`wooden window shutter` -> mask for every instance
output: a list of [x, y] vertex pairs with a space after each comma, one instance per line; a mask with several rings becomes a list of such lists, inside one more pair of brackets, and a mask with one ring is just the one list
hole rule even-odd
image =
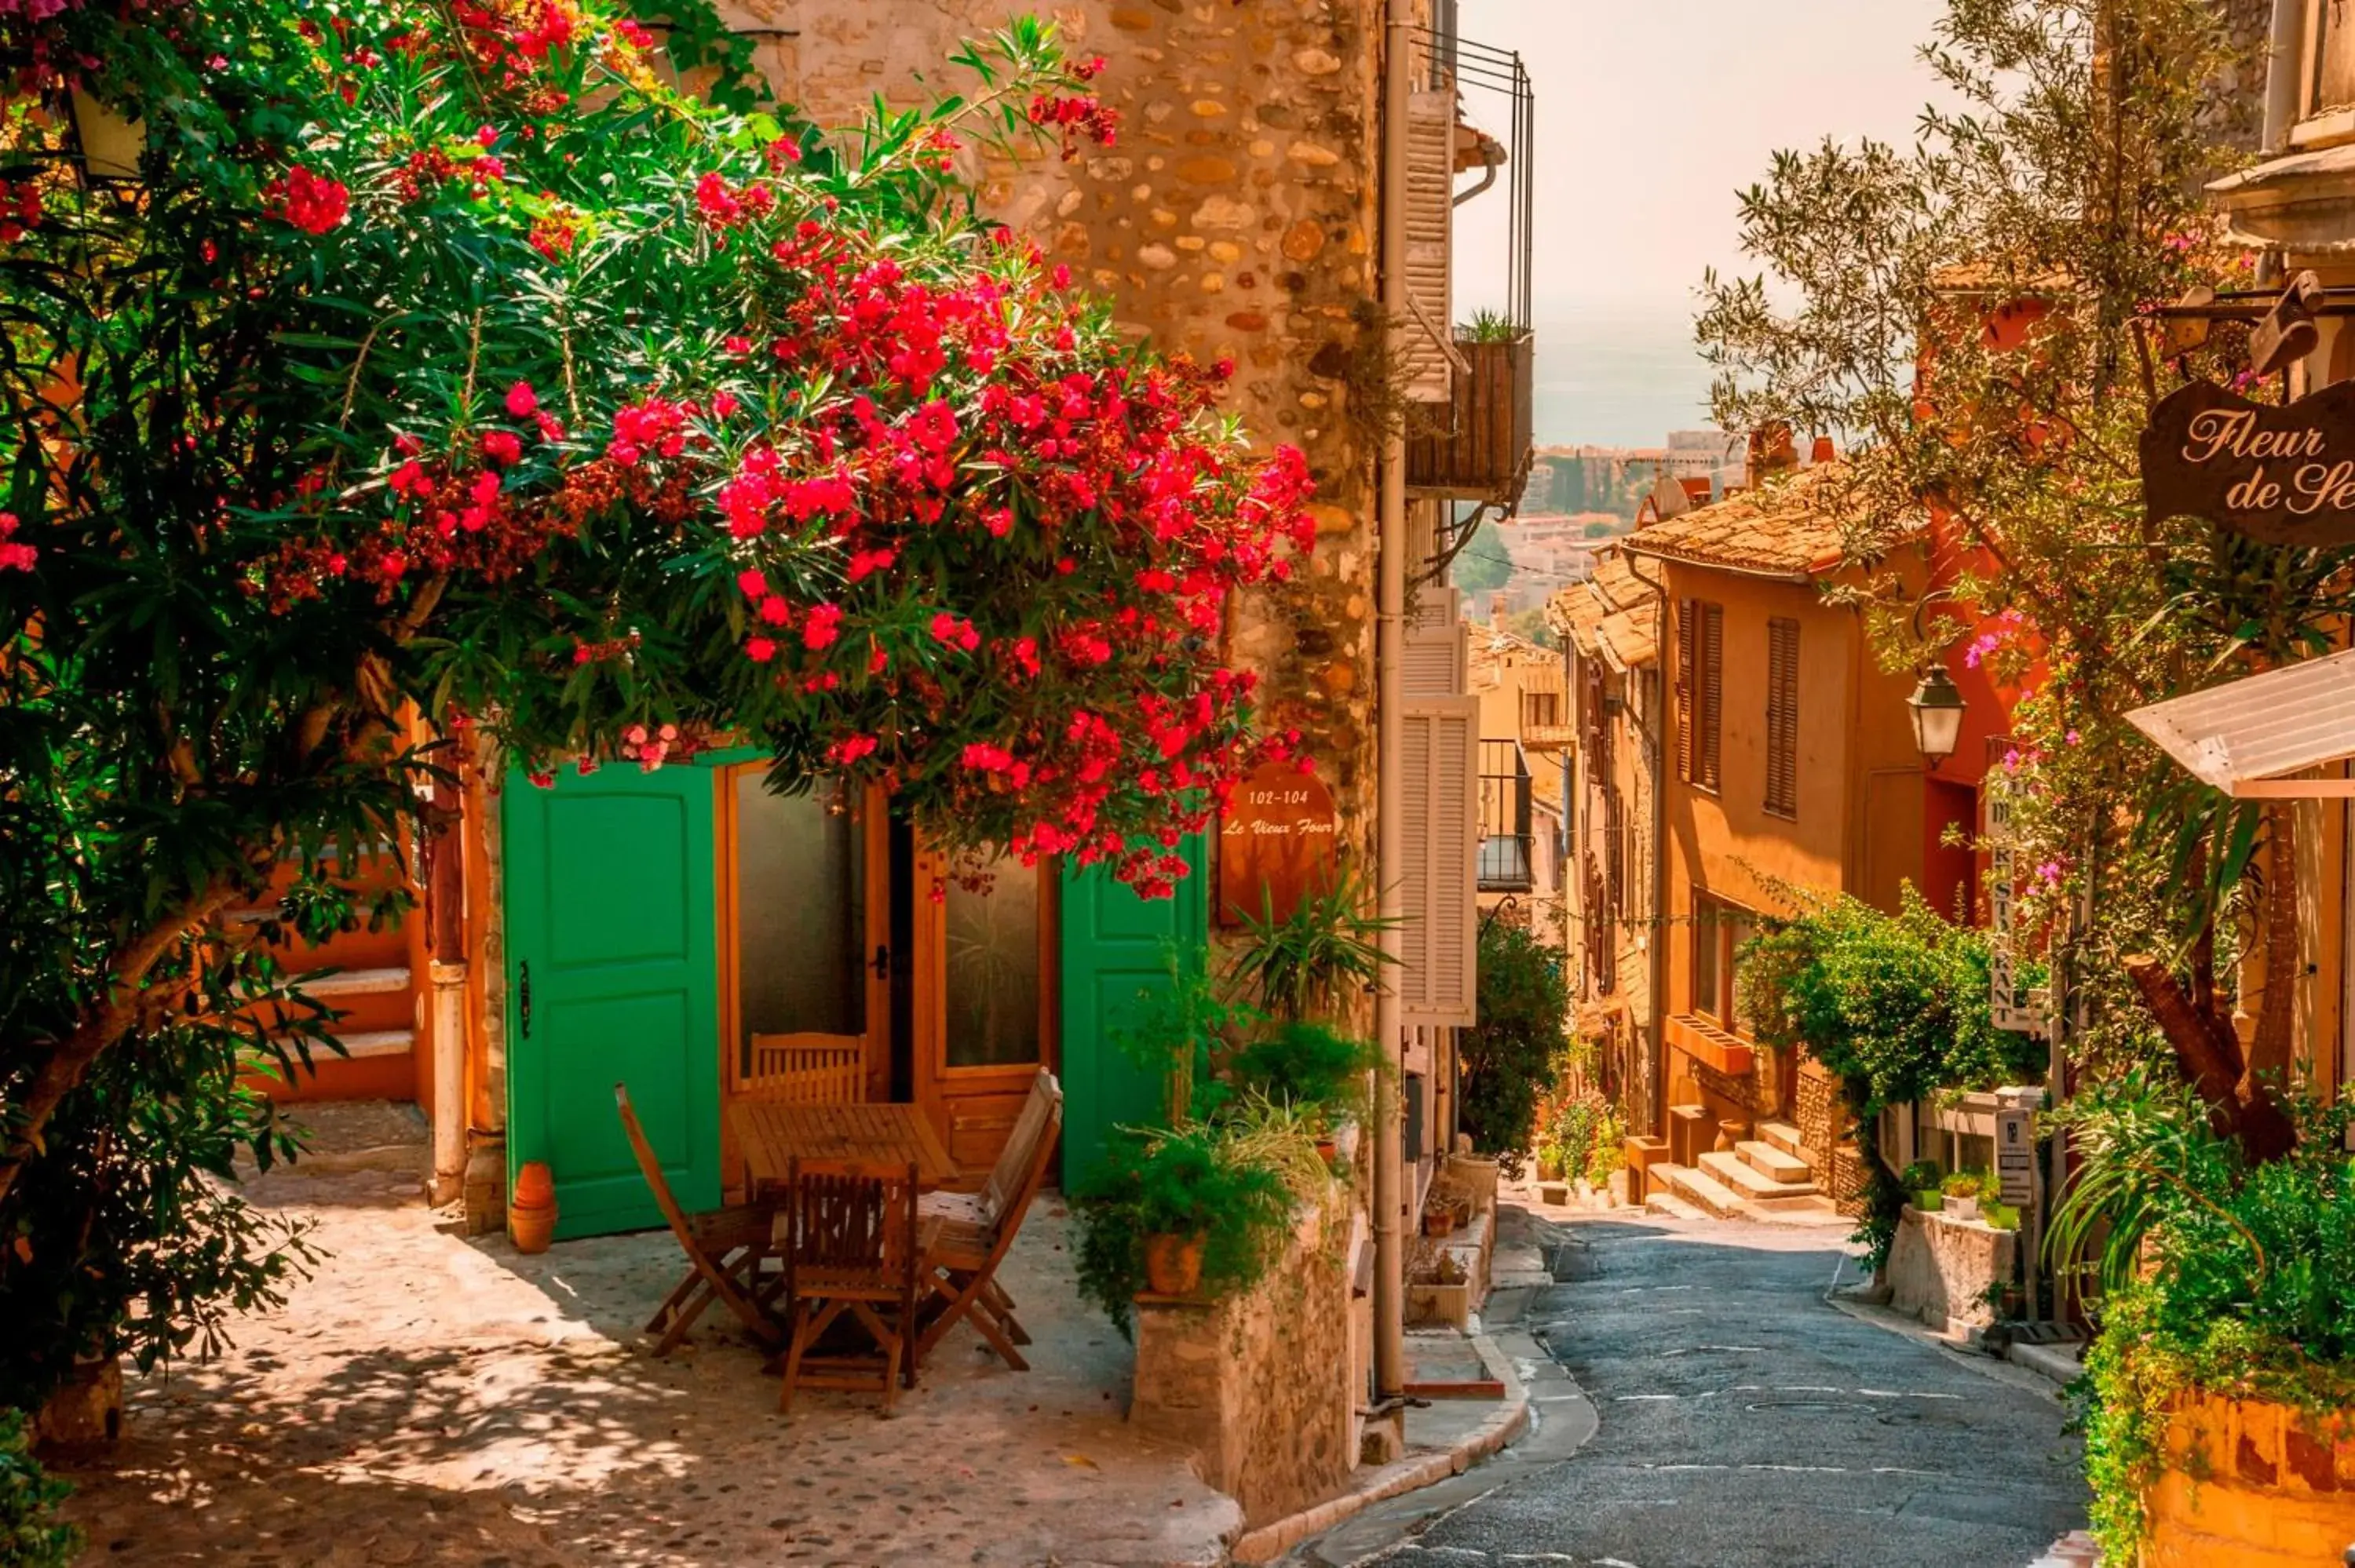
[[1689, 599], [1678, 601], [1675, 686], [1677, 766], [1678, 779], [1688, 782], [1696, 782], [1696, 748], [1697, 717], [1694, 709], [1699, 686], [1694, 675], [1697, 643], [1697, 602]]
[[1701, 691], [1700, 694], [1704, 724], [1700, 741], [1700, 784], [1712, 791], [1721, 789], [1721, 753], [1722, 702], [1722, 608], [1715, 604], [1702, 605]]
[[1799, 623], [1794, 620], [1777, 617], [1769, 621], [1766, 785], [1764, 809], [1771, 813], [1787, 818], [1796, 818], [1796, 801]]
[[1462, 590], [1426, 585], [1418, 590], [1403, 628], [1401, 674], [1403, 695], [1410, 699], [1462, 696], [1468, 694], [1468, 630], [1462, 619]]
[[1451, 367], [1456, 355], [1453, 344], [1451, 257], [1455, 174], [1455, 96], [1452, 90], [1417, 91], [1411, 96], [1406, 132], [1406, 288], [1409, 321], [1401, 324], [1404, 340], [1401, 394], [1409, 402], [1448, 403], [1452, 397]]
[[1416, 1026], [1468, 1026], [1476, 1022], [1477, 906], [1479, 700], [1469, 696], [1411, 700], [1402, 705], [1401, 769], [1403, 862], [1401, 871], [1403, 964], [1390, 980], [1399, 988], [1402, 1023]]

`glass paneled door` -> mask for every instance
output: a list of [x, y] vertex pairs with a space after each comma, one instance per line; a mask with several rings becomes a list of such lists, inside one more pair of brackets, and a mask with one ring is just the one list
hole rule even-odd
[[806, 793], [780, 796], [768, 789], [766, 763], [730, 768], [721, 792], [722, 940], [728, 997], [723, 1037], [730, 1096], [762, 1094], [787, 1046], [831, 1046], [855, 1053], [863, 1068], [864, 1099], [890, 1098], [889, 875], [885, 814], [880, 796], [854, 794], [827, 780]]
[[980, 1184], [1001, 1151], [1039, 1070], [1054, 1063], [1056, 878], [1050, 866], [1027, 868], [1010, 858], [994, 863], [983, 886], [967, 885], [950, 876], [943, 857], [922, 853], [916, 861], [914, 1086], [916, 1094], [971, 1185]]

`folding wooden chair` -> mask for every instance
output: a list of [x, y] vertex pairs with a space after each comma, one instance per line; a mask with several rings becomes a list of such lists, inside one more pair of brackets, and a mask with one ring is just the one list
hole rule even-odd
[[[917, 1376], [917, 1302], [929, 1272], [917, 1209], [919, 1173], [915, 1164], [894, 1168], [794, 1160], [789, 1163], [784, 1203], [777, 1220], [778, 1245], [784, 1263], [784, 1302], [788, 1330], [779, 1409], [789, 1414], [796, 1388], [806, 1385], [879, 1393], [887, 1416], [901, 1378], [912, 1389]], [[815, 1344], [847, 1314], [862, 1328], [879, 1355], [812, 1354]]]
[[1014, 1313], [1014, 1302], [996, 1282], [996, 1274], [1046, 1175], [1062, 1116], [1062, 1094], [1053, 1075], [1041, 1070], [1007, 1145], [982, 1192], [969, 1199], [945, 1193], [932, 1201], [932, 1230], [926, 1238], [929, 1287], [937, 1303], [924, 1328], [918, 1349], [924, 1355], [958, 1322], [966, 1319], [1014, 1371], [1028, 1370], [1017, 1347], [1031, 1342]]
[[623, 1084], [614, 1086], [617, 1109], [634, 1156], [658, 1207], [691, 1265], [644, 1330], [659, 1337], [653, 1353], [663, 1357], [677, 1345], [714, 1299], [724, 1303], [762, 1346], [773, 1350], [783, 1344], [783, 1335], [758, 1304], [758, 1267], [772, 1247], [773, 1211], [764, 1206], [738, 1206], [693, 1216], [687, 1215], [675, 1198]]
[[751, 1071], [736, 1089], [740, 1097], [794, 1104], [857, 1104], [866, 1100], [866, 1069], [862, 1047], [833, 1039], [790, 1034], [753, 1034], [750, 1040]]

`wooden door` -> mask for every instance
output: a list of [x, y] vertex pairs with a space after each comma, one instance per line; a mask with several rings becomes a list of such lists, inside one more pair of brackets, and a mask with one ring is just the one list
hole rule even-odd
[[1087, 1178], [1101, 1158], [1113, 1127], [1154, 1125], [1165, 1120], [1167, 1088], [1161, 1074], [1131, 1061], [1115, 1037], [1137, 1020], [1145, 993], [1167, 989], [1172, 960], [1198, 968], [1206, 959], [1209, 906], [1205, 839], [1198, 833], [1184, 840], [1180, 850], [1193, 869], [1167, 899], [1143, 900], [1100, 866], [1066, 872], [1060, 888], [1060, 1048], [1066, 1111], [1060, 1167], [1067, 1192]]
[[549, 789], [511, 775], [503, 800], [510, 1177], [527, 1160], [549, 1163], [559, 1200], [558, 1237], [592, 1235], [663, 1224], [618, 1122], [612, 1088], [624, 1083], [678, 1201], [690, 1211], [717, 1207], [720, 1195], [718, 950], [714, 932], [713, 772], [682, 766], [653, 772], [613, 767], [584, 777], [564, 772]]
[[890, 1098], [889, 876], [885, 809], [880, 794], [849, 797], [828, 782], [801, 795], [780, 796], [769, 791], [765, 761], [725, 768], [720, 799], [721, 936], [726, 997], [723, 1035], [730, 1095], [760, 1094], [762, 1077], [754, 1036], [853, 1047], [864, 1061], [868, 1100]]
[[999, 863], [986, 888], [967, 887], [950, 877], [943, 856], [919, 852], [914, 875], [914, 1093], [962, 1171], [960, 1185], [976, 1188], [988, 1177], [1039, 1072], [1055, 1064], [1057, 879], [1050, 865], [1028, 869], [1010, 859]]

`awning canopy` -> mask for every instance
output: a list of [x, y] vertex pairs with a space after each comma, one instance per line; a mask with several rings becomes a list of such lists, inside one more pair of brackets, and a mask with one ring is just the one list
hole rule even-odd
[[2355, 779], [2288, 777], [2355, 757], [2355, 650], [2275, 670], [2133, 711], [2126, 716], [2186, 769], [2203, 781], [2239, 799], [2305, 799], [2355, 796]]

